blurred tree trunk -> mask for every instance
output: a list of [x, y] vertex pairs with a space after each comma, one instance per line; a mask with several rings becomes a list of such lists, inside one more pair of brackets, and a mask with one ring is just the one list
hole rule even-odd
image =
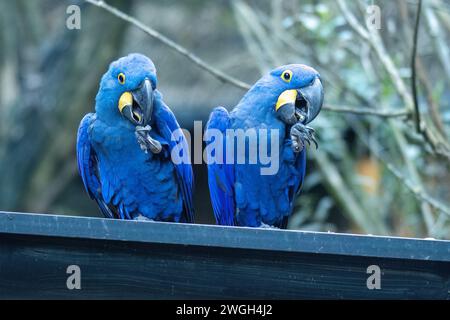
[[[65, 28], [66, 6], [61, 4], [57, 9], [61, 17], [61, 25], [51, 41], [36, 40], [36, 45], [21, 46], [30, 43], [26, 37], [39, 36], [39, 30], [43, 29], [42, 8], [36, 8], [26, 0], [14, 2], [4, 1], [0, 3], [0, 13], [9, 12], [5, 19], [1, 18], [3, 34], [2, 41], [9, 41], [10, 54], [2, 57], [2, 65], [17, 68], [2, 78], [8, 77], [8, 86], [13, 86], [20, 78], [18, 100], [2, 102], [2, 118], [7, 124], [2, 130], [3, 149], [0, 153], [0, 175], [2, 179], [0, 186], [0, 208], [7, 210], [45, 210], [51, 202], [76, 173], [75, 148], [77, 125], [84, 114], [93, 110], [95, 102], [93, 98], [98, 88], [99, 79], [122, 46], [124, 36], [127, 25], [118, 19], [111, 19], [110, 15], [89, 5], [81, 4], [82, 32], [75, 30], [69, 30]], [[128, 1], [111, 1], [123, 10], [129, 11], [132, 3]], [[37, 65], [37, 70], [30, 70], [27, 65]], [[19, 21], [30, 25], [19, 27]], [[23, 16], [35, 17], [24, 21]], [[37, 30], [31, 34], [26, 30]], [[38, 60], [33, 64], [26, 62]]]

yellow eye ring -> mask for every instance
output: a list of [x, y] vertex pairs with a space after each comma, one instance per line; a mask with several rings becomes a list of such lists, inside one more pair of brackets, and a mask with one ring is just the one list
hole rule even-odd
[[123, 73], [119, 73], [118, 77], [117, 78], [119, 83], [123, 85], [125, 82], [126, 78], [124, 74]]
[[289, 83], [292, 79], [292, 74], [293, 74], [291, 70], [286, 70], [282, 73], [281, 78], [284, 82], [285, 82]]

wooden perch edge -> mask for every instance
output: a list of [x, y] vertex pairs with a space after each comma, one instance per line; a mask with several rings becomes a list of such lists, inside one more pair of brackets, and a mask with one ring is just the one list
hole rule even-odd
[[[450, 241], [413, 239], [342, 234], [227, 227], [169, 223], [124, 221], [94, 218], [0, 212], [0, 298], [129, 298], [175, 299], [248, 298], [258, 299], [299, 298], [407, 298], [448, 299], [450, 287]], [[66, 286], [68, 265], [78, 265], [81, 270], [81, 290], [68, 290]], [[366, 283], [368, 276], [367, 269], [372, 264], [381, 268], [381, 290], [368, 290]]]

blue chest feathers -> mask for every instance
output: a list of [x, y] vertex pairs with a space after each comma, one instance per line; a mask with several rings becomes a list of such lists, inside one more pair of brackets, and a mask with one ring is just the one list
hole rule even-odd
[[[254, 130], [257, 137], [257, 148], [258, 160], [257, 164], [252, 164], [248, 147], [244, 150], [237, 150], [236, 154], [245, 151], [245, 164], [239, 163], [235, 164], [235, 184], [236, 218], [238, 225], [258, 227], [262, 224], [274, 226], [280, 225], [285, 217], [291, 215], [296, 189], [304, 173], [304, 160], [302, 154], [302, 159], [291, 150], [291, 140], [286, 138], [286, 126], [271, 115], [257, 118], [239, 114], [233, 121], [233, 129]], [[271, 170], [261, 171], [262, 167], [271, 168]], [[261, 159], [260, 155], [266, 155], [265, 159]]]
[[161, 154], [156, 155], [142, 151], [137, 141], [134, 131], [128, 127], [110, 127], [98, 120], [92, 125], [91, 137], [98, 160], [98, 173], [100, 177], [103, 198], [106, 202], [123, 211], [125, 218], [134, 218], [140, 215], [153, 220], [168, 221], [179, 221], [183, 209], [183, 203], [173, 164], [168, 156], [169, 152], [165, 149]]

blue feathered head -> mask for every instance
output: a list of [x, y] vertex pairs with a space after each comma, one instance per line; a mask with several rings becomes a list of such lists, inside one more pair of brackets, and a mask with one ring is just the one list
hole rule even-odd
[[276, 68], [259, 80], [249, 91], [244, 97], [240, 105], [251, 106], [258, 108], [258, 112], [268, 113], [269, 112], [274, 114], [285, 123], [290, 124], [298, 122], [306, 124], [310, 122], [317, 116], [321, 109], [323, 103], [324, 93], [319, 73], [314, 69], [308, 66], [300, 64], [291, 64]]
[[153, 109], [154, 91], [157, 85], [156, 69], [152, 61], [142, 54], [130, 54], [111, 63], [108, 70], [103, 76], [100, 83], [100, 87], [96, 99], [96, 112], [98, 117], [107, 123], [115, 124], [119, 121], [124, 121], [135, 126], [138, 125], [146, 126], [151, 120]]

